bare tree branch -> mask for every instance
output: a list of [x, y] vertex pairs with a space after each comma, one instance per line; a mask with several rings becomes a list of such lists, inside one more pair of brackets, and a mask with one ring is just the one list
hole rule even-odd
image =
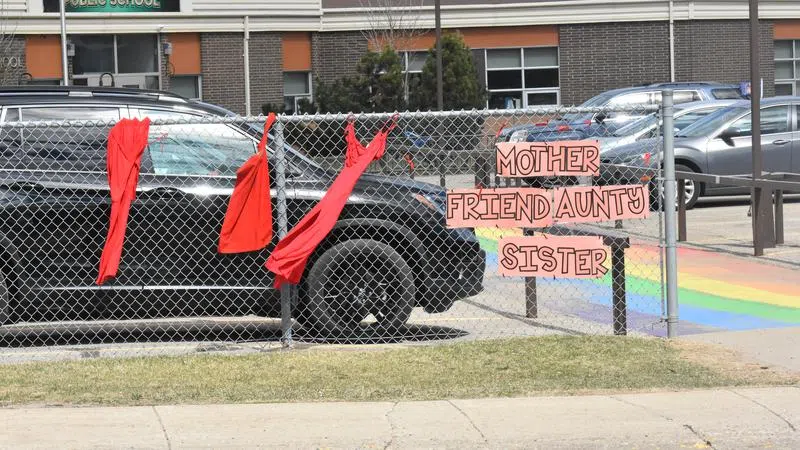
[[424, 34], [426, 30], [419, 28], [421, 9], [425, 0], [360, 0], [362, 8], [366, 9], [367, 18], [369, 26], [361, 32], [372, 48], [377, 50], [387, 45], [395, 51], [406, 50], [405, 46], [413, 45], [414, 39]]

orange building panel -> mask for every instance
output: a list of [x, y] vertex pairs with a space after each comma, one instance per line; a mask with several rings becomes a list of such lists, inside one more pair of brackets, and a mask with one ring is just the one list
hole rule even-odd
[[310, 71], [312, 66], [311, 61], [311, 37], [310, 33], [304, 32], [288, 32], [282, 34], [283, 66], [283, 71]]
[[[559, 42], [557, 26], [520, 26], [518, 27], [502, 27], [468, 28], [458, 30], [450, 29], [442, 30], [446, 32], [457, 31], [461, 33], [467, 46], [474, 49], [489, 48], [551, 46], [557, 46]], [[398, 50], [426, 50], [432, 48], [435, 44], [435, 31], [427, 31], [421, 35], [410, 38], [397, 44]], [[374, 50], [375, 44], [370, 42], [370, 47]]]
[[779, 40], [800, 39], [800, 20], [780, 20], [774, 22], [774, 39]]
[[27, 72], [31, 74], [34, 79], [49, 78], [62, 78], [62, 70], [61, 43], [59, 35], [26, 35], [25, 53]]
[[168, 39], [172, 44], [172, 54], [168, 57], [175, 75], [197, 75], [201, 74], [201, 60], [200, 37], [199, 33], [177, 33], [168, 35]]

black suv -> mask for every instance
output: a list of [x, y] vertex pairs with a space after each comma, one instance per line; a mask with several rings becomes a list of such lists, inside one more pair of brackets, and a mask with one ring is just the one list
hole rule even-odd
[[[106, 125], [74, 127], [3, 127], [0, 154], [0, 324], [34, 321], [147, 318], [189, 316], [278, 315], [281, 295], [273, 288], [273, 275], [262, 266], [279, 237], [276, 228], [272, 243], [261, 252], [227, 255], [217, 253], [219, 232], [238, 168], [255, 150], [262, 131], [257, 124], [208, 119], [234, 115], [225, 109], [162, 92], [111, 88], [18, 87], [0, 89], [1, 122], [95, 120]], [[298, 292], [295, 314], [305, 325], [324, 335], [348, 333], [372, 313], [374, 325], [395, 329], [407, 321], [414, 306], [421, 306], [428, 312], [446, 312], [456, 300], [481, 293], [486, 258], [472, 229], [446, 229], [444, 215], [445, 191], [436, 185], [366, 173], [359, 181], [336, 226], [309, 261]], [[101, 250], [107, 231], [111, 205], [106, 170], [106, 144], [111, 122], [127, 117], [179, 122], [151, 125], [149, 141], [143, 157], [137, 195], [131, 209], [118, 276], [101, 287], [95, 284]], [[337, 172], [321, 167], [287, 144], [286, 198], [289, 230], [324, 194]], [[274, 139], [270, 136], [270, 162], [273, 203], [273, 223], [278, 227], [275, 182]]]

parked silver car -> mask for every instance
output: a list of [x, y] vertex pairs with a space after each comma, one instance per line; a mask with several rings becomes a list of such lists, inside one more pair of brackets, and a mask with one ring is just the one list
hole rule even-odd
[[[752, 173], [751, 125], [751, 110], [749, 101], [740, 101], [715, 112], [685, 128], [674, 136], [676, 170], [721, 175], [748, 175]], [[794, 96], [764, 98], [761, 104], [761, 142], [763, 154], [763, 171], [768, 172], [800, 172], [800, 97]], [[654, 138], [618, 147], [607, 152], [601, 156], [601, 162], [657, 169], [660, 159], [654, 156], [661, 151], [662, 139]], [[700, 196], [739, 195], [749, 193], [747, 188], [697, 184], [687, 181], [685, 202], [688, 208], [692, 207]], [[636, 172], [633, 178], [624, 171], [606, 167], [602, 169], [600, 179], [603, 184], [646, 181], [647, 175], [643, 178], [640, 172]]]
[[[672, 89], [675, 105], [700, 101], [727, 100], [740, 100], [746, 98], [735, 84], [726, 84], [714, 82], [675, 82], [673, 83], [657, 83], [648, 85], [615, 89], [600, 93], [582, 103], [580, 107], [598, 107], [609, 108], [606, 112], [586, 113], [573, 112], [541, 124], [526, 124], [514, 126], [502, 130], [498, 137], [498, 142], [508, 141], [516, 134], [515, 141], [557, 140], [590, 138], [606, 134], [606, 130], [614, 130], [647, 116], [644, 108], [640, 111], [617, 111], [613, 110], [634, 107], [660, 105], [663, 89]], [[561, 135], [562, 131], [571, 135]]]
[[[620, 146], [631, 144], [641, 140], [654, 138], [661, 134], [662, 122], [660, 114], [653, 113], [638, 120], [619, 128], [607, 136], [601, 136], [593, 138], [599, 141], [601, 154]], [[705, 101], [693, 102], [675, 105], [674, 110], [674, 129], [677, 133], [706, 116], [718, 110], [735, 104], [738, 100], [718, 100], [716, 101]]]

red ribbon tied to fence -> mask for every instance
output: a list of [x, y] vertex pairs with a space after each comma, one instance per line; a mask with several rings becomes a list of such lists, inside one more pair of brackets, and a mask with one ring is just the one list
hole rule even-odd
[[219, 253], [241, 253], [261, 250], [269, 243], [272, 237], [272, 214], [268, 160], [266, 149], [268, 138], [268, 132], [276, 118], [274, 113], [270, 113], [264, 127], [263, 135], [258, 145], [258, 152], [249, 158], [237, 171], [237, 177], [234, 189], [229, 202], [220, 233], [218, 248]]
[[378, 132], [366, 147], [361, 144], [355, 135], [353, 119], [349, 119], [345, 129], [346, 148], [345, 166], [320, 201], [278, 244], [265, 263], [265, 267], [275, 274], [274, 288], [278, 289], [285, 283], [298, 284], [304, 272], [308, 259], [314, 250], [333, 228], [356, 183], [371, 162], [383, 156], [388, 135], [396, 125], [399, 116], [395, 115]]
[[142, 120], [123, 118], [109, 132], [107, 147], [107, 175], [112, 201], [109, 226], [99, 265], [99, 273], [96, 282], [99, 286], [117, 275], [126, 229], [131, 202], [135, 199], [142, 155], [147, 144], [150, 122], [149, 117]]

